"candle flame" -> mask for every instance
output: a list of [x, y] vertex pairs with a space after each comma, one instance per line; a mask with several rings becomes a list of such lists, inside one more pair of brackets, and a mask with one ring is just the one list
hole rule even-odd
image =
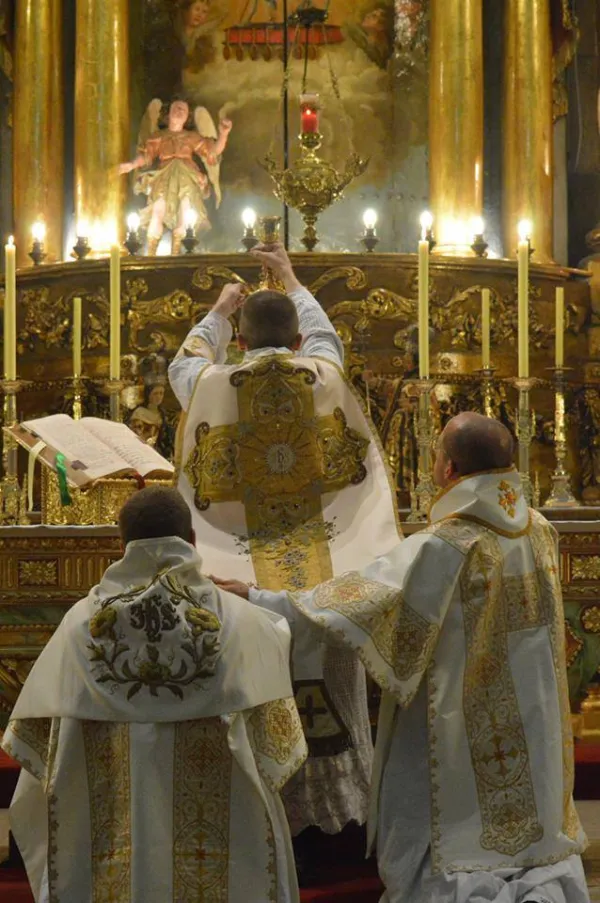
[[531, 220], [527, 219], [523, 219], [519, 221], [517, 229], [520, 242], [521, 241], [526, 241], [531, 238], [532, 230], [532, 224]]
[[242, 223], [246, 229], [253, 229], [256, 223], [257, 217], [255, 210], [250, 207], [248, 207], [243, 210], [242, 215]]
[[140, 215], [136, 212], [131, 212], [127, 218], [127, 227], [130, 232], [137, 232], [140, 226]]
[[186, 211], [184, 220], [186, 229], [192, 229], [195, 227], [197, 220], [197, 214], [195, 210], [191, 209]]
[[433, 218], [432, 214], [428, 211], [424, 211], [420, 217], [420, 221], [422, 236], [423, 240], [427, 237], [427, 233], [431, 230], [433, 223]]
[[365, 229], [374, 229], [377, 223], [378, 219], [377, 212], [373, 208], [369, 208], [364, 211], [363, 218], [363, 222]]
[[7, 242], [8, 246], [13, 247], [14, 245], [14, 238], [11, 234], [8, 238]]
[[84, 238], [88, 238], [90, 230], [88, 221], [86, 219], [82, 219], [77, 223], [76, 230], [76, 237]]
[[39, 220], [33, 224], [32, 229], [32, 234], [33, 240], [42, 243], [45, 241], [46, 235], [46, 226], [44, 222]]
[[474, 216], [471, 221], [471, 228], [473, 236], [482, 236], [484, 232], [484, 219], [480, 216]]

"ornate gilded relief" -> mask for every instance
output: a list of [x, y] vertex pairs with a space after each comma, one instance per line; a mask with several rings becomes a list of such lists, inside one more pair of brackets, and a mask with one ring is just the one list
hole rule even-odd
[[588, 581], [600, 580], [600, 555], [587, 555], [583, 556], [573, 555], [571, 558], [571, 575], [573, 580]]
[[20, 560], [18, 563], [18, 580], [19, 586], [42, 586], [46, 585], [55, 586], [58, 584], [58, 559], [40, 559], [36, 560]]

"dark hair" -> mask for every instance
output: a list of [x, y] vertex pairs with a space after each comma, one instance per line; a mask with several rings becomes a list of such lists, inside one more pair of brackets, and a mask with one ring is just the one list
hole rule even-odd
[[491, 470], [508, 468], [512, 465], [515, 445], [514, 439], [509, 430], [499, 421], [474, 412], [464, 412], [451, 419], [444, 432], [442, 444], [443, 452], [454, 464], [460, 476]]
[[168, 121], [170, 109], [173, 103], [178, 102], [184, 102], [188, 107], [189, 114], [184, 126], [185, 130], [195, 130], [194, 111], [193, 106], [185, 96], [174, 95], [169, 101], [163, 103], [159, 114], [157, 124], [159, 129], [163, 130], [168, 128]]
[[292, 346], [298, 335], [299, 327], [297, 310], [293, 301], [286, 295], [280, 292], [271, 290], [260, 290], [249, 296], [242, 309], [239, 328], [240, 335], [245, 339], [249, 350], [253, 350], [268, 347], [283, 348]]
[[190, 509], [179, 492], [173, 488], [157, 486], [145, 488], [135, 493], [123, 506], [119, 515], [119, 524], [121, 536], [124, 544], [137, 540], [166, 537], [178, 537], [189, 542], [192, 535], [192, 521]]

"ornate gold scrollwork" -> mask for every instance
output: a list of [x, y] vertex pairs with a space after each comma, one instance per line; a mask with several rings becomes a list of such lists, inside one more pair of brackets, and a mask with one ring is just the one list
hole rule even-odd
[[[178, 289], [164, 296], [153, 299], [147, 299], [148, 287], [144, 280], [139, 279], [127, 282], [123, 297], [128, 307], [129, 343], [133, 350], [142, 353], [176, 350], [180, 344], [178, 336], [153, 328], [158, 326], [173, 327], [181, 323], [189, 325], [203, 313], [208, 310], [209, 306], [196, 303], [187, 292]], [[153, 327], [148, 342], [144, 344], [140, 339], [140, 334], [149, 327]]]

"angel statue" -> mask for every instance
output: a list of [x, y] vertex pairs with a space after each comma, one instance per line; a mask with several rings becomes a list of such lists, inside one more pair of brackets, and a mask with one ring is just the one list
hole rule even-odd
[[155, 256], [165, 227], [172, 232], [172, 254], [179, 254], [189, 211], [195, 211], [197, 228], [201, 231], [211, 229], [204, 201], [210, 196], [213, 187], [217, 208], [221, 201], [220, 176], [220, 163], [232, 126], [231, 120], [222, 119], [217, 130], [209, 112], [201, 105], [192, 112], [186, 100], [176, 99], [169, 104], [154, 98], [149, 104], [141, 124], [138, 142], [138, 154], [133, 161], [122, 164], [119, 168], [120, 175], [140, 169], [136, 176], [134, 190], [136, 194], [145, 194], [148, 199], [147, 206], [140, 212], [141, 224], [148, 229], [147, 255]]

